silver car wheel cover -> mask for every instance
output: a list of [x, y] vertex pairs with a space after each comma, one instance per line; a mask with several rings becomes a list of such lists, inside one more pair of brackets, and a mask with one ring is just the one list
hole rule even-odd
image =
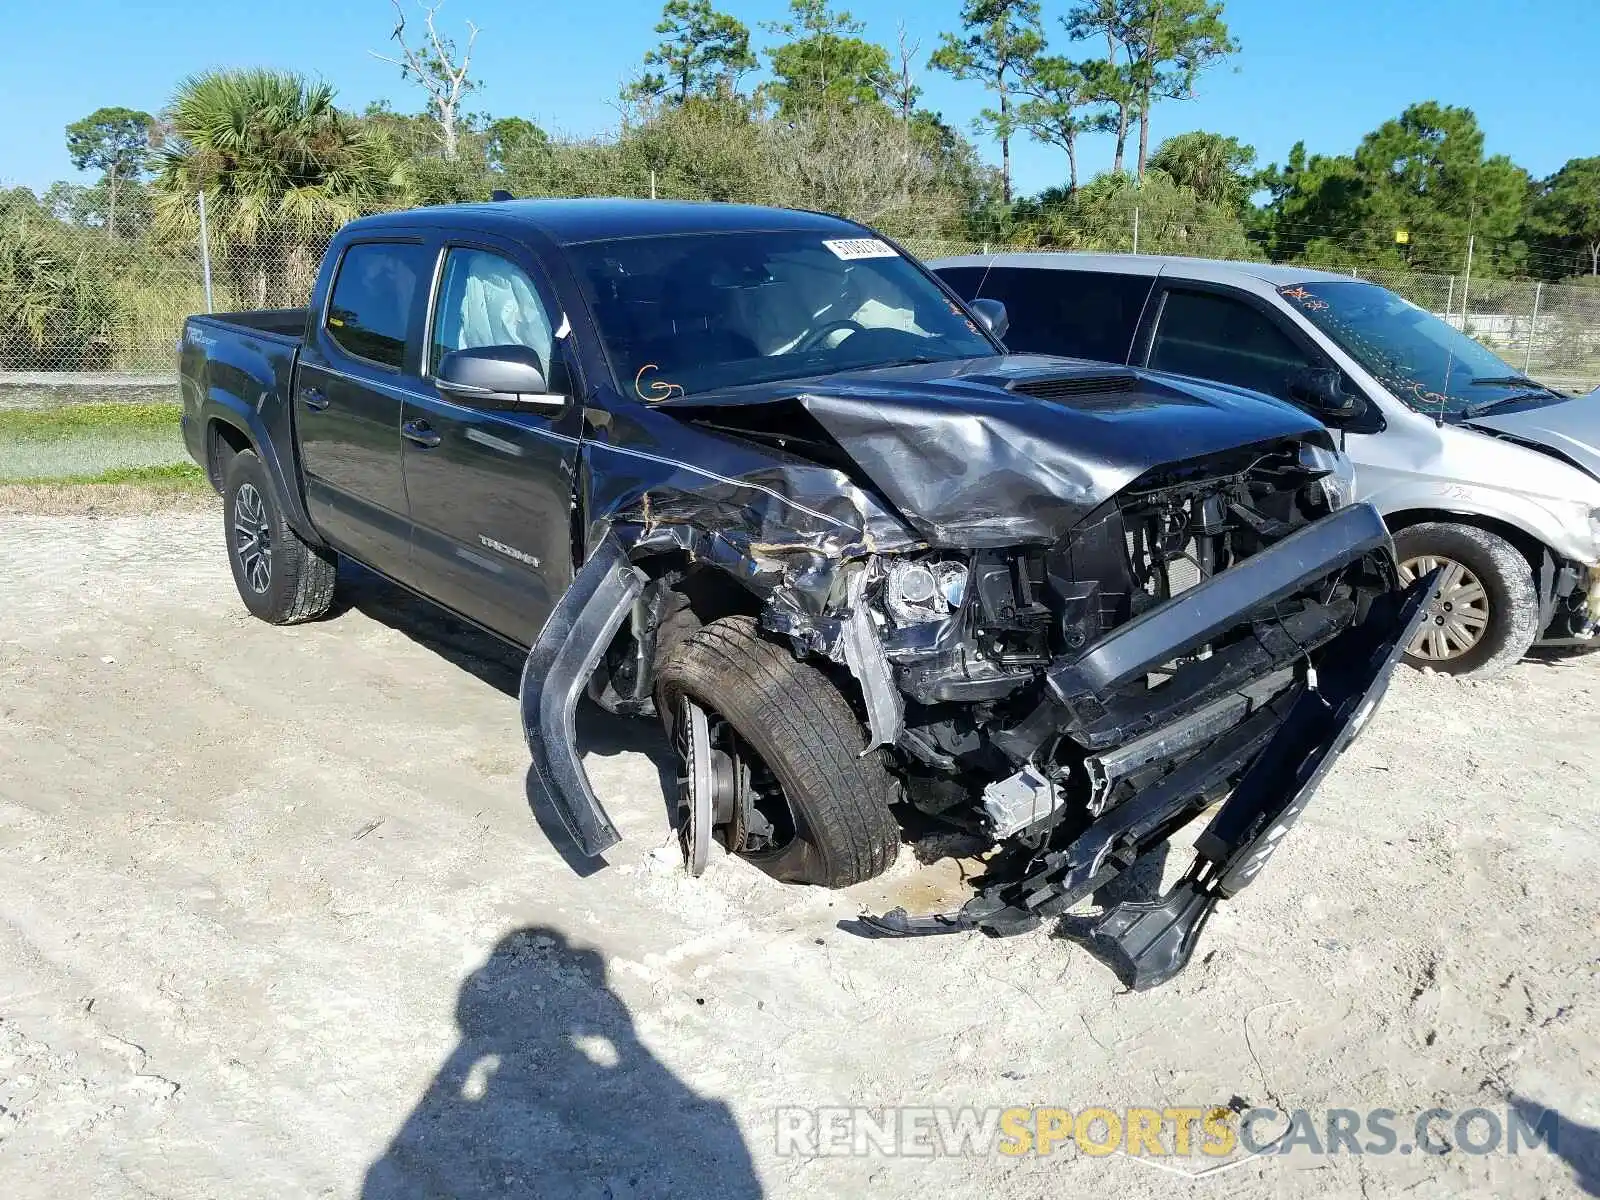
[[1487, 591], [1481, 580], [1465, 565], [1442, 555], [1424, 554], [1402, 561], [1398, 568], [1401, 584], [1407, 585], [1438, 567], [1443, 571], [1428, 605], [1428, 617], [1408, 651], [1413, 658], [1433, 662], [1447, 662], [1461, 657], [1479, 645], [1489, 628], [1491, 612]]

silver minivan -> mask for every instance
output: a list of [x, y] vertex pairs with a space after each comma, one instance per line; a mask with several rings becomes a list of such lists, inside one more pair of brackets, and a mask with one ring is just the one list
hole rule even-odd
[[1168, 257], [1077, 253], [1007, 253], [943, 259], [929, 264], [964, 299], [995, 299], [1007, 306], [1010, 348], [1131, 364], [1264, 393], [1310, 410], [1336, 428], [1356, 469], [1357, 494], [1386, 514], [1407, 579], [1444, 567], [1427, 625], [1406, 655], [1411, 664], [1451, 673], [1490, 672], [1518, 659], [1534, 644], [1600, 643], [1600, 392], [1575, 398], [1532, 381], [1442, 319], [1371, 282], [1300, 267]]

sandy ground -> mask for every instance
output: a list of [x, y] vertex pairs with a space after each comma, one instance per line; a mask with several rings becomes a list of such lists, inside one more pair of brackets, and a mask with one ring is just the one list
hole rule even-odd
[[[1595, 996], [1600, 851], [1600, 659], [1533, 661], [1482, 685], [1403, 673], [1384, 708], [1257, 884], [1218, 912], [1189, 971], [1156, 992], [1129, 995], [1081, 949], [1050, 935], [862, 942], [834, 927], [866, 904], [937, 905], [957, 897], [953, 863], [922, 867], [908, 850], [887, 878], [842, 895], [783, 887], [724, 857], [698, 882], [681, 874], [662, 796], [663, 745], [650, 725], [588, 720], [589, 768], [625, 839], [600, 868], [578, 862], [528, 792], [514, 692], [516, 667], [487, 642], [369, 580], [352, 579], [345, 612], [314, 625], [279, 631], [248, 619], [232, 591], [215, 511], [147, 515], [0, 515], [0, 1189], [10, 1199], [104, 1197], [940, 1195], [1546, 1196], [1600, 1193]], [[1280, 1105], [1285, 1107], [1503, 1109], [1514, 1098], [1561, 1112], [1559, 1153], [1264, 1157], [1196, 1183], [1126, 1156], [778, 1157], [774, 1109], [784, 1105]]]
[[218, 498], [206, 483], [201, 482], [193, 486], [187, 484], [158, 487], [145, 483], [0, 483], [0, 513], [8, 519], [18, 515], [39, 516], [62, 516], [96, 520], [111, 516], [141, 515], [166, 517], [185, 512], [212, 512], [217, 510]]

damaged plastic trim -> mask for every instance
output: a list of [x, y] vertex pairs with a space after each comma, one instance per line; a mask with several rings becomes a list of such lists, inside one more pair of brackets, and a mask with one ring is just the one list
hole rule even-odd
[[580, 570], [543, 627], [525, 662], [519, 693], [524, 729], [536, 776], [569, 832], [584, 854], [594, 858], [620, 841], [620, 836], [591, 787], [575, 746], [575, 711], [578, 700], [619, 628], [628, 618], [646, 582], [645, 574], [630, 564], [618, 539], [608, 535]]
[[844, 624], [841, 638], [845, 662], [861, 688], [869, 723], [869, 742], [861, 753], [863, 757], [880, 746], [897, 744], [904, 728], [904, 701], [894, 679], [865, 598], [869, 571], [856, 571], [850, 582], [849, 593], [850, 616]]

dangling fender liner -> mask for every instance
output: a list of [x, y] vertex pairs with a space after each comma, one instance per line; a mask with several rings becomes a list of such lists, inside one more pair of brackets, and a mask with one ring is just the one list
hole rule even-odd
[[592, 789], [575, 744], [575, 710], [590, 677], [644, 588], [646, 575], [630, 563], [620, 542], [609, 533], [577, 574], [544, 625], [528, 655], [522, 674], [519, 695], [523, 724], [535, 777], [583, 854], [595, 858], [622, 839]]

